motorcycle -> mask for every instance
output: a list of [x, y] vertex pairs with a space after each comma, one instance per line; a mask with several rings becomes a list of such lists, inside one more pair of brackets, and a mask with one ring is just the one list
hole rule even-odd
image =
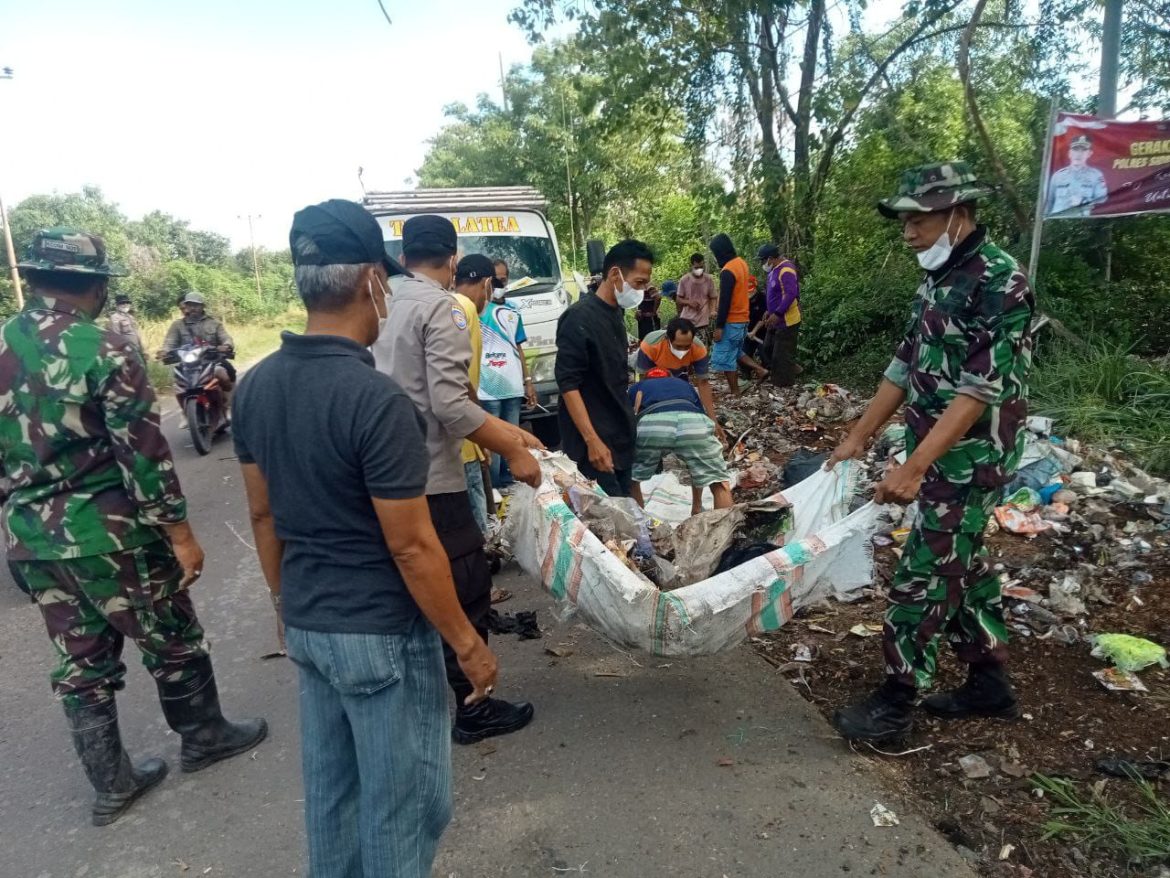
[[225, 431], [229, 425], [229, 413], [226, 407], [225, 393], [216, 372], [217, 367], [235, 356], [232, 350], [223, 351], [213, 346], [202, 344], [189, 344], [178, 348], [163, 357], [163, 363], [174, 365], [175, 391], [186, 419], [195, 449], [202, 456], [210, 452], [214, 437]]

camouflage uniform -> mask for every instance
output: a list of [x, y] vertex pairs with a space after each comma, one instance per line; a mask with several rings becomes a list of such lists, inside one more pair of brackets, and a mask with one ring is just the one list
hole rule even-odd
[[[985, 229], [977, 228], [942, 269], [927, 274], [919, 288], [909, 325], [884, 377], [906, 391], [907, 454], [913, 453], [958, 394], [970, 396], [988, 405], [977, 423], [926, 472], [919, 495], [919, 510], [892, 582], [883, 640], [887, 673], [907, 685], [928, 687], [935, 672], [938, 638], [945, 632], [960, 658], [969, 663], [1003, 660], [1008, 636], [1002, 613], [999, 577], [989, 569], [982, 537], [1002, 486], [1017, 468], [1023, 450], [1031, 351], [1030, 325], [1036, 304], [1027, 280], [1012, 257], [985, 238]], [[918, 168], [904, 176], [898, 195], [880, 205], [886, 216], [907, 210], [937, 210], [981, 194], [965, 164], [954, 163]], [[942, 181], [952, 188], [931, 192]]]
[[[208, 653], [188, 595], [180, 589], [181, 572], [161, 526], [186, 520], [187, 511], [142, 356], [124, 337], [101, 327], [66, 299], [33, 295], [24, 310], [0, 326], [0, 472], [9, 482], [4, 509], [8, 556], [32, 591], [59, 657], [52, 686], [68, 710], [107, 701], [123, 686], [124, 666], [119, 659], [124, 637], [132, 637], [142, 650], [146, 666], [160, 682], [182, 682], [187, 663]], [[38, 258], [22, 262], [21, 267], [54, 271], [83, 271], [107, 264], [99, 239], [66, 230], [50, 230], [38, 236]]]

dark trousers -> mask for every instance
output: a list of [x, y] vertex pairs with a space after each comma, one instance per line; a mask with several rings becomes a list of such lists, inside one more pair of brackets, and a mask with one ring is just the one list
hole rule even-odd
[[656, 314], [651, 316], [638, 316], [636, 319], [638, 335], [639, 340], [644, 339], [647, 334], [662, 327], [660, 319]]
[[[491, 594], [492, 582], [489, 563], [484, 551], [480, 548], [464, 556], [449, 560], [459, 602], [472, 625], [483, 640], [487, 643], [489, 634], [486, 621], [491, 605]], [[460, 666], [454, 650], [444, 640], [443, 651], [447, 679], [456, 699], [457, 707], [463, 705], [464, 701], [473, 691], [473, 687]]]
[[611, 497], [631, 497], [632, 479], [632, 469], [619, 469], [615, 467], [614, 471], [610, 473], [599, 472], [587, 460], [581, 461], [576, 461], [580, 474], [597, 482], [604, 492]]
[[800, 324], [791, 326], [779, 325], [768, 329], [764, 341], [762, 354], [763, 362], [769, 367], [771, 384], [778, 387], [792, 386], [796, 379], [796, 366], [797, 346]]
[[[483, 549], [483, 534], [472, 515], [468, 492], [431, 495], [427, 497], [433, 523], [449, 560], [457, 596], [461, 606], [472, 625], [486, 643], [488, 637], [486, 619], [491, 606], [491, 591], [492, 583], [489, 563]], [[455, 695], [457, 707], [473, 692], [473, 687], [461, 668], [455, 653], [444, 640], [443, 653], [448, 683]]]

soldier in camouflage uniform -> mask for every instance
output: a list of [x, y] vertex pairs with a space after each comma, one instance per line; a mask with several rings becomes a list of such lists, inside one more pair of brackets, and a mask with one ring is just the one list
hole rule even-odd
[[7, 554], [37, 602], [59, 660], [50, 681], [64, 707], [78, 755], [97, 795], [92, 814], [95, 826], [114, 822], [139, 795], [163, 779], [167, 765], [155, 758], [133, 766], [120, 739], [114, 693], [124, 686], [123, 642], [128, 636], [137, 644], [156, 683], [167, 722], [182, 738], [182, 769], [190, 772], [255, 746], [267, 733], [263, 719], [234, 724], [223, 719], [205, 639], [186, 587], [202, 573], [203, 553], [187, 522], [187, 508], [160, 425], [158, 406], [140, 352], [123, 337], [94, 322], [106, 302], [111, 269], [100, 237], [59, 227], [38, 232], [19, 267], [32, 292], [24, 310], [0, 326], [0, 481], [4, 481]]
[[878, 204], [882, 215], [902, 221], [904, 238], [925, 270], [908, 326], [875, 397], [847, 439], [835, 450], [826, 466], [863, 454], [866, 444], [905, 401], [907, 461], [888, 472], [876, 490], [876, 503], [918, 501], [918, 511], [891, 585], [883, 635], [886, 683], [866, 700], [836, 711], [833, 724], [848, 739], [879, 740], [908, 732], [918, 689], [929, 687], [935, 673], [938, 639], [945, 634], [960, 659], [969, 665], [968, 680], [956, 690], [926, 697], [922, 707], [939, 717], [1015, 716], [1019, 708], [1004, 669], [1007, 635], [1001, 606], [1000, 581], [985, 561], [984, 532], [1003, 485], [1016, 470], [1023, 450], [1034, 297], [1015, 260], [987, 238], [986, 229], [974, 223], [975, 200], [988, 194], [964, 162], [916, 167], [903, 174], [897, 195]]

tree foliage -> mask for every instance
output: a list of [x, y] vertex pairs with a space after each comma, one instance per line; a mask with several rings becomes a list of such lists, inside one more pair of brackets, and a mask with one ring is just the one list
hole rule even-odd
[[[258, 252], [260, 290], [258, 294], [250, 249], [232, 255], [228, 238], [212, 232], [191, 229], [188, 222], [156, 210], [137, 220], [130, 220], [97, 187], [86, 187], [79, 193], [30, 196], [10, 210], [9, 217], [16, 250], [21, 253], [39, 229], [62, 225], [73, 227], [104, 236], [111, 260], [131, 270], [128, 277], [113, 280], [112, 291], [127, 293], [134, 299], [138, 313], [151, 319], [177, 315], [177, 301], [189, 291], [198, 291], [208, 297], [210, 311], [226, 319], [241, 321], [285, 311], [296, 298], [289, 253]], [[15, 304], [8, 277], [0, 281], [0, 315], [11, 313]]]
[[[776, 240], [802, 267], [805, 304], [804, 359], [843, 378], [848, 365], [873, 380], [901, 325], [918, 278], [915, 263], [902, 246], [896, 226], [877, 217], [875, 201], [891, 192], [902, 168], [952, 158], [964, 158], [1001, 193], [980, 206], [980, 222], [1023, 263], [1027, 260], [1045, 129], [1051, 105], [1091, 113], [1096, 102], [1074, 89], [1096, 75], [1089, 65], [1102, 11], [1094, 0], [1041, 0], [1038, 5], [986, 4], [976, 0], [909, 0], [885, 27], [867, 26], [863, 0], [521, 0], [512, 17], [538, 44], [531, 67], [515, 69], [508, 78], [508, 110], [483, 97], [474, 111], [454, 107], [451, 124], [437, 136], [419, 174], [424, 185], [531, 184], [553, 200], [553, 217], [563, 241], [569, 234], [564, 164], [567, 157], [573, 178], [575, 239], [634, 234], [660, 251], [659, 276], [679, 276], [687, 258], [717, 231], [727, 231], [749, 258], [764, 239]], [[1164, 353], [1170, 341], [1170, 286], [1156, 265], [1170, 249], [1170, 218], [1148, 217], [1111, 221], [1111, 268], [1101, 222], [1048, 223], [1036, 282], [1041, 305], [1077, 333], [1105, 332], [1143, 353]], [[1123, 31], [1123, 69], [1137, 104], [1151, 111], [1165, 103], [1169, 41], [1160, 39], [1168, 0], [1131, 0]], [[542, 33], [569, 18], [578, 30], [568, 41], [544, 45]]]

